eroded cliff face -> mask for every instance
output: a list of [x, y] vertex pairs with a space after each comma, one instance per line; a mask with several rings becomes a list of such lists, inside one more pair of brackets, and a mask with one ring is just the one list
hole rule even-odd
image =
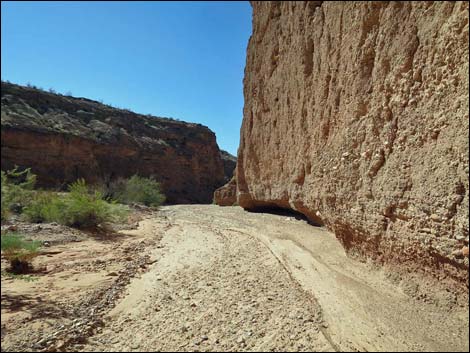
[[381, 262], [404, 266], [468, 284], [468, 258], [462, 255], [468, 243], [469, 189], [468, 46], [468, 2], [308, 2], [253, 2], [253, 32], [248, 45], [244, 84], [245, 105], [236, 173], [238, 204], [248, 209], [270, 206], [294, 209], [333, 231], [351, 254], [363, 255]]
[[38, 175], [38, 185], [45, 187], [63, 187], [79, 178], [84, 178], [90, 183], [105, 183], [120, 177], [129, 177], [135, 174], [143, 176], [154, 176], [160, 183], [169, 203], [210, 203], [215, 189], [224, 183], [224, 166], [214, 133], [204, 126], [168, 119], [139, 115], [126, 110], [113, 108], [88, 99], [67, 97], [2, 82], [1, 115], [1, 170], [12, 169], [15, 164], [24, 167], [31, 167], [33, 172]]
[[229, 182], [223, 186], [214, 191], [214, 203], [220, 206], [232, 206], [236, 204], [237, 200], [237, 189], [236, 178], [234, 175]]
[[227, 152], [228, 151], [221, 150], [220, 154], [223, 162], [225, 178], [225, 182], [229, 182], [233, 177], [234, 175], [234, 171], [236, 167], [236, 157]]

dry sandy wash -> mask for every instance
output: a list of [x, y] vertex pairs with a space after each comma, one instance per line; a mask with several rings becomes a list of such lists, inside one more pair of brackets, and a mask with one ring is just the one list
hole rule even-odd
[[[136, 210], [133, 221], [119, 232], [98, 234], [84, 232], [53, 224], [34, 225], [16, 222], [17, 230], [31, 238], [51, 243], [32, 263], [36, 270], [33, 282], [2, 275], [1, 351], [300, 351], [407, 351], [469, 351], [468, 292], [459, 296], [435, 282], [429, 283], [417, 276], [405, 275], [355, 260], [347, 256], [335, 236], [323, 228], [313, 226], [293, 214], [250, 213], [239, 207], [221, 207], [213, 205], [164, 206], [158, 211]], [[2, 269], [8, 264], [2, 258]]]
[[130, 351], [176, 350], [221, 351], [236, 350], [265, 351], [304, 350], [327, 351], [360, 350], [469, 351], [468, 306], [457, 303], [450, 293], [436, 291], [419, 294], [420, 284], [395, 278], [381, 270], [348, 258], [340, 244], [331, 233], [288, 215], [249, 213], [238, 207], [220, 207], [212, 205], [164, 206], [157, 216], [142, 221], [138, 229], [126, 233], [161, 238], [150, 255], [156, 262], [139, 278], [132, 281], [123, 300], [104, 317], [104, 328], [88, 339], [86, 343], [68, 347], [85, 351]]

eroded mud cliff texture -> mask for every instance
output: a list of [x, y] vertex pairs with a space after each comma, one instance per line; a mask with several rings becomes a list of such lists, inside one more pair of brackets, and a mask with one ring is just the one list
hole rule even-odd
[[468, 285], [468, 259], [463, 254], [468, 243], [469, 180], [468, 55], [468, 2], [318, 2], [253, 2], [253, 33], [249, 41], [244, 83], [245, 106], [237, 166], [237, 195], [239, 205], [248, 209], [270, 206], [294, 209], [333, 231], [350, 253], [444, 277]]
[[1, 170], [11, 169], [15, 164], [24, 167], [31, 167], [33, 172], [38, 174], [38, 186], [53, 187], [63, 187], [79, 178], [84, 178], [91, 183], [107, 182], [120, 177], [129, 177], [135, 174], [146, 176], [153, 176], [160, 182], [169, 202], [174, 203], [211, 203], [215, 189], [224, 183], [224, 164], [213, 132], [201, 125], [182, 122], [174, 120], [140, 115], [129, 111], [110, 107], [88, 99], [67, 97], [2, 82], [1, 93]]

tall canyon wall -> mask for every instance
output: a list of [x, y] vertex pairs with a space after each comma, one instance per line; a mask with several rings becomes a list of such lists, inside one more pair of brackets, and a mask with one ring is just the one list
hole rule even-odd
[[8, 170], [16, 166], [32, 168], [32, 172], [38, 175], [39, 187], [63, 188], [80, 177], [91, 183], [108, 183], [119, 178], [127, 178], [135, 174], [147, 177], [154, 176], [160, 183], [169, 203], [210, 203], [215, 189], [231, 178], [234, 162], [229, 160], [229, 155], [218, 148], [215, 135], [210, 129], [202, 125], [134, 113], [128, 110], [115, 108], [92, 100], [59, 95], [32, 88], [1, 82], [1, 170]]
[[237, 199], [239, 205], [247, 209], [277, 207], [295, 210], [333, 231], [350, 253], [374, 259], [379, 262], [404, 265], [409, 269], [427, 272], [468, 285], [468, 257], [469, 148], [468, 85], [469, 63], [469, 7], [467, 2], [255, 2], [253, 6], [253, 32], [248, 45], [244, 84], [245, 105], [236, 173]]

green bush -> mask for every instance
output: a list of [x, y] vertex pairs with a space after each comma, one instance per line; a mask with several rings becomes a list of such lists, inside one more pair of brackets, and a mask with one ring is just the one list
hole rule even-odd
[[103, 199], [103, 194], [98, 191], [90, 191], [84, 180], [80, 179], [69, 186], [69, 193], [62, 195], [51, 193], [38, 193], [31, 203], [25, 208], [24, 215], [29, 221], [36, 222], [55, 222], [69, 226], [80, 228], [93, 228], [111, 222], [120, 222], [126, 219], [128, 212], [128, 208], [115, 202], [108, 202]]
[[28, 222], [38, 223], [56, 221], [61, 218], [61, 210], [63, 209], [64, 205], [62, 198], [55, 193], [42, 191], [37, 191], [34, 195], [31, 202], [24, 208], [23, 212], [23, 216]]
[[24, 273], [31, 269], [31, 265], [30, 261], [36, 256], [38, 255], [38, 250], [40, 246], [40, 242], [36, 241], [25, 241], [22, 236], [16, 233], [9, 233], [1, 236], [1, 250], [10, 264], [11, 272], [16, 273]]
[[118, 181], [116, 186], [114, 188], [114, 197], [117, 201], [125, 204], [138, 203], [152, 207], [158, 207], [165, 201], [165, 197], [161, 192], [159, 183], [152, 178], [146, 178], [135, 175], [129, 179], [124, 181]]
[[128, 214], [128, 207], [118, 204], [114, 201], [107, 202], [102, 192], [90, 190], [83, 179], [79, 180], [69, 186], [69, 193], [62, 195], [53, 192], [35, 191], [36, 175], [32, 174], [29, 168], [19, 172], [17, 166], [14, 169], [6, 172], [1, 171], [1, 217], [2, 221], [6, 219], [10, 212], [21, 213], [26, 220], [37, 223], [46, 222], [55, 222], [66, 225], [81, 228], [87, 228], [96, 227], [109, 222], [120, 222], [125, 220]]
[[122, 193], [125, 188], [127, 181], [127, 179], [120, 178], [115, 180], [114, 180], [106, 184], [98, 184], [93, 186], [94, 190], [98, 191], [102, 193], [104, 199], [108, 201], [119, 201], [119, 195], [122, 194]]
[[2, 222], [7, 219], [9, 215], [8, 206], [6, 199], [4, 196], [3, 187], [3, 183], [2, 181], [2, 185], [1, 202], [1, 220]]
[[28, 168], [22, 171], [18, 171], [18, 167], [16, 165], [15, 168], [9, 171], [1, 171], [1, 219], [5, 220], [10, 212], [21, 213], [23, 209], [30, 201], [36, 181], [36, 175], [32, 174], [30, 168]]
[[85, 227], [95, 227], [109, 220], [109, 210], [108, 203], [102, 199], [102, 195], [99, 191], [93, 192], [89, 192], [88, 188], [84, 180], [80, 179], [69, 186], [69, 193], [63, 201], [63, 213], [60, 218], [59, 222], [63, 224], [80, 228]]

